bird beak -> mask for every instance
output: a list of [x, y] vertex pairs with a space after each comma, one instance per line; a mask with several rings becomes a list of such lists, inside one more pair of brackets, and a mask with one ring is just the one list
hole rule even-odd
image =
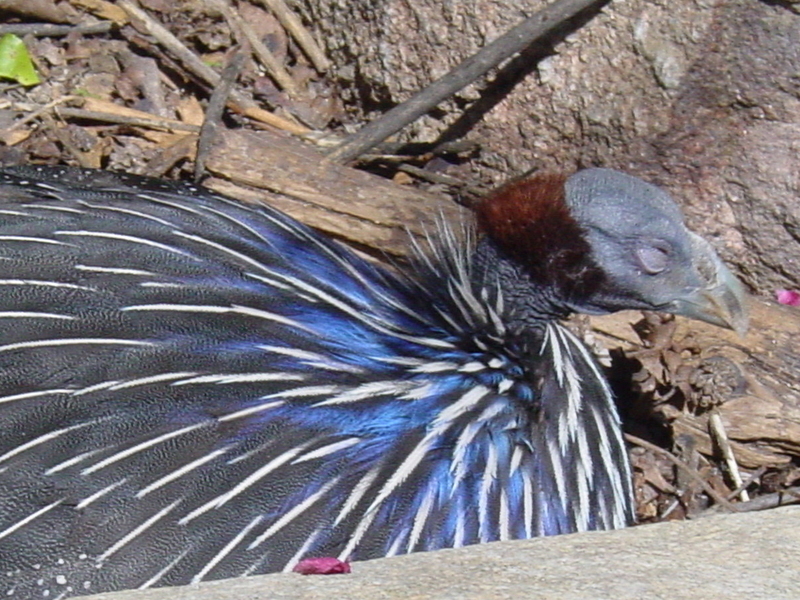
[[669, 303], [667, 312], [692, 318], [734, 330], [741, 336], [745, 335], [748, 325], [748, 317], [746, 303], [746, 295], [743, 285], [724, 264], [708, 242], [696, 234], [690, 233], [693, 253], [692, 263], [702, 283], [687, 294]]

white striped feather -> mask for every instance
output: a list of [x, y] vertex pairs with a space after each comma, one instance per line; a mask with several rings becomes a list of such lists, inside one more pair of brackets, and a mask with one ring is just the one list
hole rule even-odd
[[[259, 218], [316, 248], [387, 307], [428, 325], [444, 322], [453, 333], [468, 334], [480, 328], [482, 337], [473, 341], [487, 356], [434, 360], [412, 356], [374, 356], [369, 359], [402, 369], [408, 378], [376, 379], [355, 384], [307, 382], [305, 371], [224, 372], [174, 371], [81, 384], [77, 389], [58, 388], [5, 395], [0, 405], [60, 395], [79, 399], [95, 393], [127, 393], [147, 387], [155, 395], [170, 389], [205, 385], [228, 386], [276, 382], [281, 387], [234, 411], [204, 416], [132, 441], [78, 453], [50, 466], [45, 474], [52, 477], [80, 464], [83, 478], [97, 477], [96, 490], [78, 501], [75, 510], [83, 510], [132, 483], [126, 478], [111, 479], [99, 477], [105, 469], [183, 437], [237, 421], [250, 423], [299, 401], [313, 411], [375, 404], [383, 398], [421, 404], [436, 393], [436, 375], [458, 372], [469, 378], [493, 372], [505, 375], [496, 384], [476, 384], [437, 408], [426, 430], [420, 432], [400, 461], [376, 463], [348, 478], [337, 474], [321, 485], [311, 479], [302, 501], [280, 514], [256, 514], [239, 523], [195, 571], [191, 581], [203, 581], [238, 549], [257, 550], [321, 507], [336, 506], [327, 519], [295, 542], [297, 549], [282, 567], [289, 569], [326, 536], [325, 531], [353, 522], [338, 557], [347, 560], [377, 528], [385, 528], [384, 511], [409, 493], [415, 500], [412, 520], [390, 529], [385, 548], [388, 554], [412, 551], [421, 547], [440, 510], [458, 511], [449, 544], [459, 546], [472, 541], [470, 530], [474, 516], [480, 541], [515, 538], [520, 518], [525, 537], [540, 534], [553, 509], [537, 488], [539, 462], [548, 465], [562, 511], [574, 510], [576, 530], [588, 528], [598, 468], [613, 485], [611, 507], [600, 518], [608, 527], [625, 525], [630, 483], [615, 465], [625, 454], [621, 434], [608, 415], [614, 415], [613, 400], [601, 374], [583, 345], [560, 324], [547, 325], [540, 354], [552, 356], [557, 367], [554, 374], [565, 401], [558, 411], [557, 436], [542, 447], [509, 442], [506, 462], [501, 461], [496, 436], [518, 431], [527, 420], [510, 417], [520, 409], [506, 394], [516, 383], [504, 373], [520, 359], [489, 355], [488, 348], [509, 336], [504, 297], [500, 286], [477, 288], [472, 284], [471, 252], [476, 240], [467, 227], [459, 237], [446, 225], [425, 251], [415, 242], [420, 268], [441, 279], [452, 301], [446, 310], [437, 305], [423, 318], [358, 269], [348, 256], [302, 227], [270, 213], [218, 199]], [[354, 435], [328, 439], [301, 439], [272, 453], [268, 445], [252, 448], [228, 444], [188, 458], [134, 488], [136, 499], [160, 497], [137, 525], [124, 532], [98, 556], [98, 568], [127, 546], [167, 521], [202, 529], [204, 519], [236, 501], [275, 475], [294, 467], [321, 465], [357, 450], [370, 440]], [[224, 243], [197, 234], [168, 219], [131, 208], [110, 207], [81, 200], [84, 209], [116, 212], [169, 228], [177, 244], [110, 231], [58, 230], [52, 234], [72, 240], [89, 239], [128, 243], [198, 262], [198, 257], [184, 249], [191, 243], [244, 266], [246, 276], [281, 294], [289, 292], [307, 302], [323, 305], [382, 335], [446, 353], [460, 350], [451, 340], [406, 333], [360, 299], [345, 300], [336, 290], [280, 271]], [[130, 304], [119, 309], [123, 313], [199, 314], [246, 317], [286, 327], [297, 334], [325, 337], [325, 333], [282, 314], [250, 306], [154, 302]], [[188, 479], [217, 460], [244, 467], [225, 490], [202, 502], [157, 494]], [[235, 214], [156, 193], [141, 195], [160, 205], [200, 217], [210, 213], [269, 246], [271, 240]], [[322, 371], [360, 375], [366, 370], [317, 352], [269, 343], [259, 347], [263, 353], [291, 358]], [[31, 340], [0, 345], [0, 352], [82, 344], [157, 347], [156, 341], [90, 337]], [[152, 287], [182, 286], [167, 273], [120, 264], [78, 264], [75, 271], [120, 276], [163, 278], [145, 283]], [[0, 457], [0, 461], [21, 455], [81, 427], [100, 426], [99, 420], [57, 430], [20, 444]], [[140, 587], [159, 585], [191, 555], [186, 548], [175, 548], [174, 558], [143, 578]], [[440, 460], [448, 461], [449, 488], [430, 478], [417, 490], [415, 476], [429, 467], [434, 450]], [[602, 386], [601, 396], [586, 411], [584, 382], [571, 361], [575, 361]], [[4, 279], [0, 284], [95, 291], [90, 287], [67, 282]], [[479, 476], [477, 505], [468, 502], [474, 466], [470, 453], [478, 448], [484, 460]], [[5, 527], [1, 539], [59, 506], [61, 499]], [[599, 433], [599, 449], [591, 448], [580, 420], [588, 413]], [[8, 312], [6, 318], [74, 319], [70, 314]], [[565, 481], [566, 459], [578, 455], [576, 481]], [[512, 499], [500, 482], [517, 481], [525, 493]], [[61, 241], [34, 237], [12, 241], [67, 245]], [[265, 559], [260, 555], [247, 571], [257, 572]]]

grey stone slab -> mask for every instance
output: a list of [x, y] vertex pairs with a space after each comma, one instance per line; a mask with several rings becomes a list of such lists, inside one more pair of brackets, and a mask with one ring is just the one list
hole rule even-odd
[[548, 599], [571, 600], [626, 599], [703, 600], [709, 599], [800, 600], [800, 507], [787, 507], [765, 512], [711, 517], [694, 521], [658, 524], [608, 532], [595, 532], [522, 541], [492, 543], [463, 548], [354, 563], [351, 575], [305, 576], [289, 573], [209, 582], [194, 586], [95, 595], [90, 600], [339, 600], [463, 600]]

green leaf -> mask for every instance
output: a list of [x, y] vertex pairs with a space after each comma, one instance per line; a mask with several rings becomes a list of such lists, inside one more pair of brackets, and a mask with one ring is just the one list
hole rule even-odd
[[12, 34], [5, 34], [0, 39], [0, 77], [14, 80], [25, 86], [37, 85], [40, 81], [27, 50], [22, 40], [18, 37]]

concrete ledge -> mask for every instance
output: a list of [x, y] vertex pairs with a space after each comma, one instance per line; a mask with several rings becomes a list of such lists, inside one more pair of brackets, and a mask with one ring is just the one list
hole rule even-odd
[[95, 595], [90, 600], [399, 600], [486, 600], [523, 599], [594, 600], [687, 599], [800, 600], [800, 507], [786, 507], [765, 512], [711, 517], [695, 521], [652, 525], [611, 532], [596, 532], [513, 542], [504, 542], [356, 563], [350, 575], [310, 576], [279, 574], [210, 582], [195, 586]]

